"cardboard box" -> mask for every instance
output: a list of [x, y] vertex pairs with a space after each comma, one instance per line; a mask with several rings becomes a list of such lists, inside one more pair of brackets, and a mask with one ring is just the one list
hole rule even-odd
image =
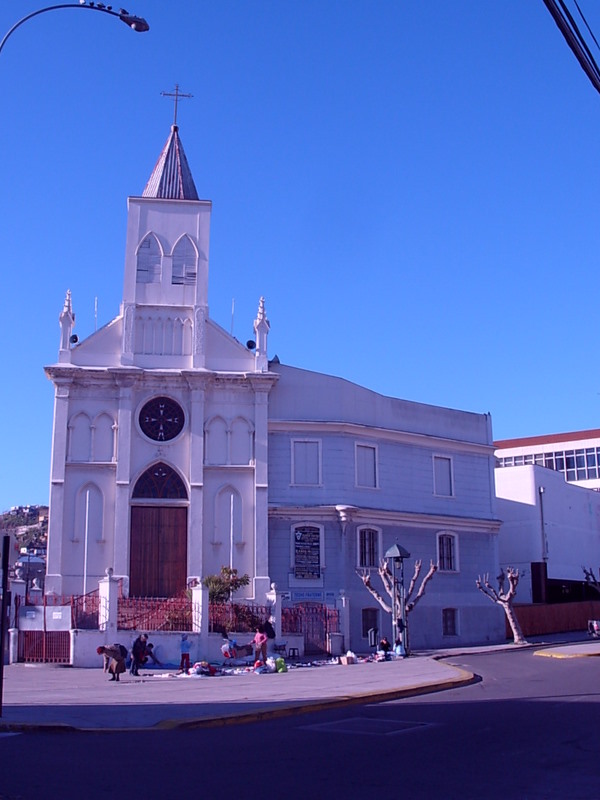
[[347, 665], [356, 664], [356, 660], [355, 657], [351, 656], [340, 656], [340, 663], [344, 665]]

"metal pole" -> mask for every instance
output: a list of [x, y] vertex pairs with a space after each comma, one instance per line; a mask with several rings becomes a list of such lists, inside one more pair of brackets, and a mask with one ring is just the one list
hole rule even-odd
[[3, 535], [2, 562], [2, 596], [0, 604], [0, 612], [1, 616], [0, 621], [0, 718], [2, 715], [2, 704], [5, 648], [8, 589], [8, 573], [9, 545], [10, 539], [9, 535]]
[[405, 657], [409, 656], [409, 646], [405, 598], [404, 575], [404, 559], [400, 559], [401, 569], [400, 587], [401, 593], [401, 609], [402, 631], [402, 643]]
[[392, 559], [393, 585], [392, 601], [393, 603], [392, 624], [393, 628], [393, 641], [395, 647], [398, 637], [397, 605], [397, 585], [395, 571], [395, 559]]

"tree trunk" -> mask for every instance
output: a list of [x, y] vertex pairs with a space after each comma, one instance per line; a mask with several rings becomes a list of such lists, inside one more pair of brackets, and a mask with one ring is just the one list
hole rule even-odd
[[526, 644], [527, 642], [523, 634], [519, 623], [513, 608], [511, 604], [507, 602], [500, 603], [503, 607], [513, 635], [514, 644]]

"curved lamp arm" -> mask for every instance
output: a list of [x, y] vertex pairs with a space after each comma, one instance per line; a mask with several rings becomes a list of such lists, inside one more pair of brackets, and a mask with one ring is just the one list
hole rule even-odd
[[136, 32], [145, 32], [149, 30], [149, 25], [145, 19], [131, 14], [121, 8], [119, 12], [112, 11], [111, 7], [104, 7], [103, 5], [65, 3], [51, 6], [49, 6], [32, 12], [21, 19], [11, 27], [9, 31], [5, 34], [0, 43], [0, 54], [6, 42], [15, 30], [28, 20], [40, 14], [50, 11], [65, 8], [76, 8], [85, 9], [102, 12], [118, 18], [126, 24]]

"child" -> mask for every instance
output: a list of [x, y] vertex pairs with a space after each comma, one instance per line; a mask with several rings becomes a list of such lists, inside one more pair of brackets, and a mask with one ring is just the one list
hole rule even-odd
[[256, 628], [256, 634], [253, 640], [255, 648], [255, 659], [266, 663], [267, 657], [267, 636], [264, 630], [264, 626], [262, 624]]
[[181, 635], [180, 653], [181, 651], [181, 659], [179, 668], [180, 672], [187, 674], [190, 668], [190, 656], [191, 644], [186, 633]]

